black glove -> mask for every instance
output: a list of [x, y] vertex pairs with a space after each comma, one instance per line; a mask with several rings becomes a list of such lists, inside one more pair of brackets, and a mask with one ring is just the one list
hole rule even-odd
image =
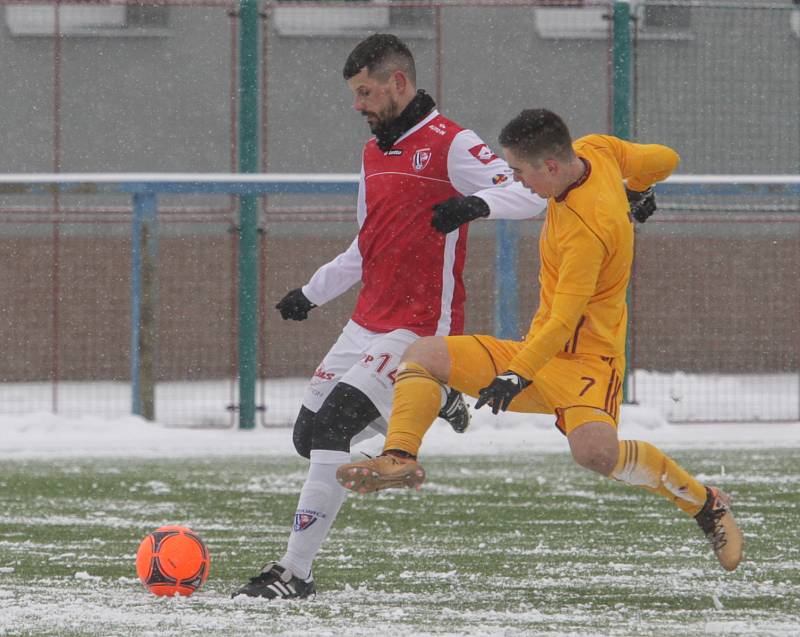
[[475, 404], [475, 409], [478, 409], [487, 403], [492, 408], [492, 412], [496, 415], [500, 410], [505, 411], [515, 397], [533, 382], [526, 379], [511, 371], [507, 371], [494, 378], [489, 386], [484, 388], [479, 391], [479, 397]]
[[285, 320], [289, 319], [297, 321], [305, 320], [308, 316], [308, 312], [317, 306], [313, 303], [305, 296], [300, 288], [291, 291], [287, 294], [275, 306], [280, 312], [283, 319]]
[[653, 187], [651, 187], [646, 190], [641, 192], [634, 191], [626, 188], [626, 192], [630, 207], [631, 214], [638, 222], [643, 223], [651, 216], [656, 209], [655, 195]]
[[444, 234], [448, 234], [463, 224], [481, 217], [487, 217], [490, 212], [488, 204], [478, 196], [467, 196], [465, 197], [454, 197], [433, 206], [434, 213], [431, 224], [436, 230]]

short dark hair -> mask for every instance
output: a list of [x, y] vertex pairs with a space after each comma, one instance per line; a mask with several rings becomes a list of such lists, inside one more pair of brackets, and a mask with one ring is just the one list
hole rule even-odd
[[527, 161], [534, 163], [542, 160], [547, 156], [552, 156], [562, 160], [566, 160], [573, 156], [572, 141], [569, 131], [565, 123], [557, 114], [545, 109], [526, 109], [505, 125], [500, 134], [499, 141], [500, 145], [511, 150]]
[[347, 58], [343, 71], [344, 79], [348, 80], [356, 75], [365, 68], [381, 82], [385, 82], [393, 71], [402, 70], [412, 83], [416, 85], [416, 73], [414, 59], [407, 45], [394, 35], [390, 34], [373, 34], [365, 39], [356, 46]]

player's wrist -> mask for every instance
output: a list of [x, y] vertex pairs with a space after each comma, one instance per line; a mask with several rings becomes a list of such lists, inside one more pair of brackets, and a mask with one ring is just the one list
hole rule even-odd
[[629, 201], [639, 201], [643, 199], [654, 192], [652, 186], [645, 188], [641, 190], [636, 189], [626, 186], [626, 194]]
[[308, 286], [306, 285], [299, 288], [300, 293], [305, 300], [309, 305], [309, 310], [317, 307], [321, 304], [314, 301], [309, 294], [307, 290]]
[[433, 206], [434, 213], [431, 224], [438, 231], [446, 234], [453, 231], [462, 225], [481, 217], [489, 216], [489, 206], [482, 198], [471, 195], [463, 197], [453, 197]]
[[464, 198], [464, 202], [468, 207], [472, 216], [472, 219], [483, 218], [490, 216], [490, 208], [487, 202], [483, 199], [475, 195], [471, 195]]
[[502, 374], [498, 374], [497, 378], [514, 383], [518, 388], [523, 389], [530, 385], [532, 381], [519, 373], [511, 370], [505, 370]]
[[653, 213], [657, 209], [654, 190], [651, 186], [642, 191], [632, 190], [626, 187], [626, 194], [630, 209], [631, 216], [639, 222], [644, 223]]

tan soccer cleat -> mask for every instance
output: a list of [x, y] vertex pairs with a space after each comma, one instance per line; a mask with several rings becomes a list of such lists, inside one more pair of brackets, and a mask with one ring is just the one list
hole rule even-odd
[[358, 462], [341, 465], [336, 472], [337, 479], [344, 488], [360, 493], [368, 493], [390, 488], [420, 488], [425, 479], [425, 470], [413, 459], [387, 454]]
[[735, 570], [742, 559], [744, 541], [743, 536], [730, 510], [730, 497], [719, 489], [712, 487], [706, 487], [707, 499], [702, 509], [695, 517], [698, 524], [710, 542], [713, 550], [723, 568], [729, 571]]

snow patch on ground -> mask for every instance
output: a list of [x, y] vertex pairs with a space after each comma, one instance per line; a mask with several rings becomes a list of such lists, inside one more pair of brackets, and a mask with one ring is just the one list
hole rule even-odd
[[[177, 428], [131, 416], [112, 418], [97, 416], [61, 416], [49, 412], [0, 416], [0, 459], [23, 459], [65, 457], [178, 457], [252, 455], [294, 455], [291, 430], [285, 427], [273, 428], [258, 427], [252, 430], [229, 429]], [[702, 424], [668, 424], [657, 410], [627, 404], [621, 411], [620, 434], [621, 438], [642, 439], [671, 449], [800, 447], [800, 423], [772, 424], [758, 423]], [[437, 421], [426, 436], [422, 451], [425, 455], [488, 455], [518, 451], [567, 451], [566, 440], [554, 427], [552, 416], [508, 413], [493, 416], [488, 409], [473, 411], [473, 424], [465, 434], [456, 434], [442, 421]], [[355, 446], [354, 452], [380, 450], [383, 438], [378, 435]], [[150, 489], [157, 490], [159, 485], [149, 485]]]

